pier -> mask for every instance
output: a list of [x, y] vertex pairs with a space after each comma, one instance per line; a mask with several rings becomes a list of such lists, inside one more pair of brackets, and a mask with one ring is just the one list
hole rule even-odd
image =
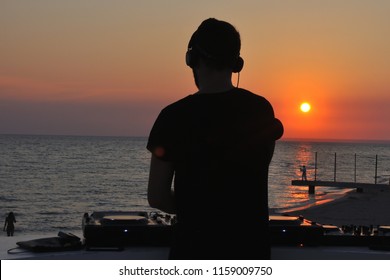
[[314, 180], [306, 180], [306, 174], [302, 176], [302, 180], [292, 180], [291, 184], [294, 186], [308, 186], [308, 190], [309, 194], [315, 194], [315, 187], [318, 186], [332, 187], [343, 188], [356, 188], [357, 192], [362, 192], [364, 188], [374, 188], [376, 187], [381, 188], [386, 187], [390, 187], [390, 177], [388, 184], [377, 184], [377, 177], [378, 157], [376, 154], [375, 161], [375, 168], [374, 183], [362, 183], [356, 182], [356, 155], [355, 153], [354, 168], [354, 182], [346, 182], [336, 181], [337, 167], [337, 153], [334, 154], [334, 181], [317, 180], [317, 152], [315, 152]]
[[365, 188], [370, 187], [368, 188], [381, 187], [390, 187], [390, 185], [388, 184], [374, 184], [368, 183], [346, 182], [324, 181], [316, 180], [292, 180], [292, 185], [295, 186], [308, 186], [309, 190], [309, 194], [314, 194], [315, 192], [315, 187], [318, 186], [334, 187], [341, 188], [356, 188], [357, 190], [358, 191], [362, 191], [364, 187]]

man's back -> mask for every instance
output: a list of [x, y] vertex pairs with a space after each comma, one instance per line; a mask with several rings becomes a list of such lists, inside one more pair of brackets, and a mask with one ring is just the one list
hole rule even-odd
[[174, 162], [175, 168], [175, 180], [174, 187], [178, 224], [186, 233], [197, 231], [197, 237], [202, 236], [202, 243], [212, 239], [213, 245], [223, 240], [222, 236], [241, 235], [243, 239], [249, 236], [247, 231], [256, 232], [266, 236], [268, 221], [268, 200], [267, 189], [268, 167], [273, 154], [274, 142], [279, 129], [271, 106], [268, 101], [261, 97], [240, 89], [234, 89], [228, 92], [191, 95], [169, 106], [163, 110], [151, 133], [148, 149], [161, 145], [164, 146], [166, 158]]

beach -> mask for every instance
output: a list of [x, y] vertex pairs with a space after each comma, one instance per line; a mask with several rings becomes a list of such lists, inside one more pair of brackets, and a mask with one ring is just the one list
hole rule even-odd
[[362, 192], [357, 192], [355, 189], [347, 193], [341, 198], [326, 203], [283, 213], [290, 215], [300, 215], [309, 220], [322, 224], [330, 224], [339, 226], [346, 225], [363, 225], [367, 226], [372, 225], [390, 225], [390, 185], [387, 187], [374, 187], [362, 189]]

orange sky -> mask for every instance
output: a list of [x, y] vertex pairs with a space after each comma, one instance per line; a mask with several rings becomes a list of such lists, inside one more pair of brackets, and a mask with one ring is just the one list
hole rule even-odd
[[[0, 13], [0, 133], [147, 136], [154, 120], [162, 107], [195, 91], [191, 70], [184, 64], [184, 56], [189, 38], [202, 20], [211, 17], [229, 21], [237, 27], [242, 37], [242, 56], [246, 62], [240, 78], [240, 86], [266, 97], [274, 106], [275, 112], [285, 125], [285, 138], [376, 140], [390, 140], [390, 36], [390, 0], [269, 1], [206, 1], [152, 0], [148, 1], [96, 0], [92, 1], [80, 0], [57, 1], [45, 0], [1, 1]], [[307, 115], [299, 111], [299, 104], [304, 101], [311, 102], [312, 109]]]

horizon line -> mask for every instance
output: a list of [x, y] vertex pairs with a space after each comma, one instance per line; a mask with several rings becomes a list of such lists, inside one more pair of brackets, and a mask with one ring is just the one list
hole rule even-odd
[[[385, 143], [390, 144], [390, 139], [348, 139], [326, 138], [293, 138], [295, 137], [283, 138], [276, 141], [295, 142], [327, 142], [332, 143], [336, 142], [345, 143]], [[31, 133], [0, 133], [1, 136], [46, 136], [69, 137], [107, 137], [130, 138], [148, 138], [148, 136], [142, 135], [101, 135], [97, 134], [95, 135], [73, 134], [53, 134]]]

